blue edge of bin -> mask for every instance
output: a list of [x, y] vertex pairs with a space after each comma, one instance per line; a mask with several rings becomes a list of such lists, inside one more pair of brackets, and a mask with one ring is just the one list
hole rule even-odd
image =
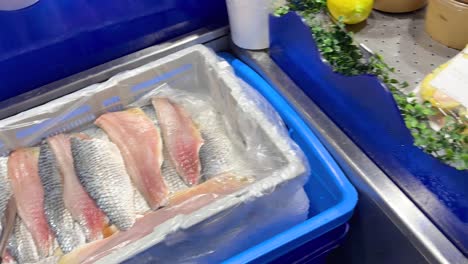
[[413, 145], [413, 138], [406, 126], [391, 93], [375, 76], [365, 75], [347, 77], [335, 72], [328, 64], [323, 62], [314, 39], [309, 28], [296, 13], [291, 12], [281, 17], [270, 17], [270, 33], [271, 39], [270, 56], [307, 95], [392, 179], [447, 236], [464, 254], [468, 256], [468, 170], [460, 171], [445, 164]]
[[[226, 52], [219, 55], [228, 61], [234, 69], [236, 75], [260, 92], [272, 105], [277, 110], [289, 129], [291, 136], [304, 152], [313, 170], [318, 170], [321, 174], [313, 176], [320, 177], [335, 189], [337, 200], [334, 205], [312, 216], [304, 222], [257, 245], [239, 254], [228, 259], [222, 263], [265, 263], [294, 258], [298, 259], [306, 256], [308, 260], [313, 259], [319, 259], [320, 255], [335, 247], [348, 231], [347, 222], [352, 214], [357, 202], [357, 193], [340, 168], [319, 140], [300, 116], [286, 100], [264, 79], [252, 69], [236, 58]], [[306, 183], [305, 189], [309, 199], [319, 202], [314, 195], [308, 188], [308, 183]]]

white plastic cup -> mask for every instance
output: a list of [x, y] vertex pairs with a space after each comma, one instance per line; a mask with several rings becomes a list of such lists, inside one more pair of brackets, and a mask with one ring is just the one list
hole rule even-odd
[[32, 5], [38, 2], [40, 0], [0, 0], [0, 10], [5, 11], [9, 11], [18, 10]]
[[269, 16], [272, 0], [226, 0], [230, 24], [231, 36], [234, 43], [241, 48], [255, 50], [265, 49], [269, 47]]

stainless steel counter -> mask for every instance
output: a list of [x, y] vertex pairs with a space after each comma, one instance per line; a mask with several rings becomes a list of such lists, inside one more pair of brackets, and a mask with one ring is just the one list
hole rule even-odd
[[266, 52], [250, 52], [229, 45], [228, 28], [221, 28], [213, 31], [202, 30], [183, 36], [176, 40], [164, 44], [151, 47], [88, 70], [14, 98], [0, 104], [0, 118], [4, 118], [85, 87], [90, 84], [104, 81], [119, 72], [142, 65], [194, 44], [205, 44], [218, 51], [225, 50], [230, 51], [253, 68], [272, 83], [277, 90], [290, 101], [293, 106], [302, 116], [339, 163], [359, 192], [360, 199], [351, 223], [351, 233], [346, 243], [332, 258], [338, 263], [467, 263], [466, 259], [404, 194], [302, 91], [284, 73], [270, 58]]
[[350, 27], [355, 33], [355, 39], [373, 52], [381, 54], [389, 65], [395, 69], [395, 75], [399, 80], [408, 82], [408, 91], [413, 91], [423, 78], [437, 67], [456, 55], [459, 51], [445, 46], [431, 39], [425, 30], [425, 8], [415, 12], [398, 14], [393, 14], [374, 11], [366, 21], [364, 25], [360, 24]]

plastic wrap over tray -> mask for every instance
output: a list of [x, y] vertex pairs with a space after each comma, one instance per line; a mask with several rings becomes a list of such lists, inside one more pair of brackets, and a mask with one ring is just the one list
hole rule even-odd
[[[82, 261], [107, 263], [120, 262], [150, 248], [154, 255], [144, 257], [149, 263], [154, 260], [165, 262], [181, 261], [193, 263], [207, 260], [217, 262], [305, 220], [308, 212], [308, 200], [302, 188], [308, 174], [307, 162], [301, 150], [289, 137], [282, 120], [266, 100], [247, 84], [237, 78], [228, 64], [220, 60], [212, 51], [201, 45], [197, 45], [135, 69], [121, 73], [102, 83], [92, 85], [81, 90], [9, 118], [0, 121], [0, 151], [5, 154], [14, 149], [36, 145], [43, 139], [54, 134], [84, 131], [94, 137], [92, 122], [103, 113], [122, 110], [131, 107], [141, 107], [151, 119], [155, 112], [150, 105], [152, 97], [165, 97], [186, 109], [205, 141], [200, 150], [203, 183], [188, 190], [191, 197], [180, 199], [188, 189], [171, 191], [177, 203], [150, 213], [134, 226], [146, 231], [131, 235], [136, 229], [118, 233], [103, 241], [94, 242], [76, 250]], [[190, 190], [214, 182], [214, 186], [228, 186], [214, 192], [201, 188], [190, 194]], [[171, 250], [171, 257], [163, 257], [166, 250]], [[232, 185], [228, 184], [233, 178], [236, 182]], [[148, 229], [148, 222], [155, 225]], [[214, 166], [202, 166], [207, 163]], [[219, 156], [228, 157], [220, 160]], [[203, 236], [204, 242], [198, 241]], [[139, 263], [146, 262], [140, 258]]]

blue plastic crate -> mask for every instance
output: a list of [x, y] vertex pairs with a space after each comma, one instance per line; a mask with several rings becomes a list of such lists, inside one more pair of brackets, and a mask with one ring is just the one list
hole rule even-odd
[[303, 264], [321, 264], [326, 263], [327, 258], [329, 253], [333, 250], [337, 248], [345, 239], [348, 233], [349, 229], [349, 224], [347, 223], [305, 244], [283, 256], [269, 263], [272, 264], [282, 264], [286, 263]]
[[[299, 115], [279, 93], [265, 80], [248, 66], [228, 53], [219, 54], [229, 62], [234, 69], [236, 74], [262, 94], [279, 113], [290, 131], [290, 135], [301, 148], [306, 155], [311, 167], [311, 174], [305, 186], [305, 190], [310, 201], [309, 219], [302, 223], [224, 261], [224, 263], [266, 263], [274, 260], [312, 241], [315, 246], [306, 247], [310, 253], [327, 245], [336, 245], [343, 233], [335, 230], [342, 227], [350, 218], [357, 202], [357, 194], [355, 190], [326, 149]], [[336, 234], [335, 237], [325, 239], [327, 234]]]

